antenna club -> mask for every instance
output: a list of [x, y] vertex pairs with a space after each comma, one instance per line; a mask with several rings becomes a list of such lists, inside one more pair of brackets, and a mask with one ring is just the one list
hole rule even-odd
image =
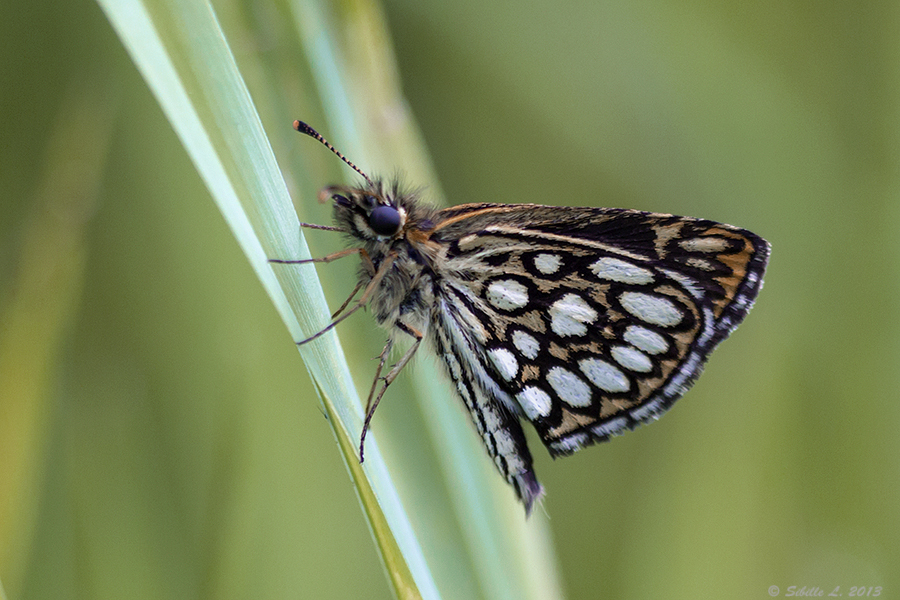
[[299, 120], [295, 120], [293, 123], [293, 128], [299, 132], [308, 135], [315, 138], [319, 137], [319, 134], [312, 127], [305, 123]]

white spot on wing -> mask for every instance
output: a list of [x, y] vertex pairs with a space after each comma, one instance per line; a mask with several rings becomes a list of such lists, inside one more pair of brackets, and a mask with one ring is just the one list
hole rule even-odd
[[644, 293], [627, 291], [622, 293], [619, 298], [622, 305], [628, 312], [646, 322], [651, 324], [668, 327], [674, 326], [681, 322], [683, 318], [682, 313], [672, 301], [664, 297], [649, 295]]
[[685, 239], [679, 242], [680, 247], [689, 252], [701, 252], [714, 253], [726, 251], [730, 246], [729, 241], [721, 237], [709, 236], [707, 237], [700, 237]]
[[581, 407], [585, 407], [590, 405], [592, 396], [591, 389], [583, 380], [573, 373], [561, 367], [553, 367], [548, 372], [546, 376], [548, 382], [560, 398], [572, 406]]
[[552, 274], [558, 271], [562, 261], [558, 255], [554, 254], [542, 253], [534, 257], [534, 267], [540, 272], [547, 275]]
[[515, 377], [518, 371], [518, 363], [514, 355], [508, 350], [504, 348], [496, 348], [488, 351], [488, 354], [492, 362], [503, 379], [510, 381]]
[[687, 259], [686, 264], [695, 268], [710, 272], [715, 270], [715, 266], [707, 260], [702, 258], [691, 257]]
[[654, 279], [652, 272], [647, 269], [638, 266], [632, 263], [611, 257], [602, 257], [589, 267], [598, 278], [613, 281], [636, 285], [642, 285], [652, 283]]
[[569, 293], [553, 303], [548, 312], [551, 318], [551, 329], [560, 336], [581, 336], [587, 333], [586, 323], [591, 323], [597, 318], [598, 314], [584, 299], [577, 295]]
[[540, 349], [540, 343], [536, 338], [525, 332], [520, 330], [517, 330], [512, 333], [512, 341], [517, 350], [525, 357], [532, 360], [536, 358]]
[[658, 333], [636, 325], [631, 325], [627, 327], [623, 337], [626, 341], [642, 351], [652, 355], [659, 354], [668, 351], [668, 344], [665, 338]]
[[552, 408], [552, 401], [550, 397], [546, 392], [539, 388], [534, 386], [528, 386], [515, 396], [527, 418], [532, 421], [540, 417], [548, 417]]
[[630, 381], [621, 370], [605, 361], [594, 358], [587, 358], [579, 362], [579, 367], [592, 383], [600, 389], [611, 393], [626, 392], [630, 389]]
[[502, 310], [514, 310], [525, 306], [528, 302], [528, 292], [526, 287], [518, 281], [506, 279], [508, 280], [495, 280], [488, 286], [487, 293], [487, 300], [495, 307]]
[[615, 346], [610, 349], [611, 355], [616, 362], [623, 367], [632, 371], [646, 373], [652, 371], [653, 365], [649, 357], [634, 348], [627, 346]]

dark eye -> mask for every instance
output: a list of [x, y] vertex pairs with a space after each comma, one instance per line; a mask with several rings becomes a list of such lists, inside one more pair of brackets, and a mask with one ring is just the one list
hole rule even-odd
[[376, 207], [372, 212], [369, 218], [369, 225], [378, 235], [392, 235], [397, 232], [400, 225], [401, 218], [397, 209], [391, 206], [380, 205]]

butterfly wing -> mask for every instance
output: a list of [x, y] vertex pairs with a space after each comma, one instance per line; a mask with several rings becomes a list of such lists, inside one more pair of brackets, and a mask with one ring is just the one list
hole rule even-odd
[[430, 238], [441, 250], [440, 294], [446, 307], [456, 307], [448, 325], [467, 330], [464, 348], [455, 348], [484, 392], [513, 415], [522, 415], [534, 425], [551, 454], [562, 456], [658, 417], [689, 389], [713, 349], [743, 320], [760, 290], [769, 252], [768, 243], [749, 231], [707, 220], [620, 209], [562, 208], [531, 205], [469, 204], [440, 211]]

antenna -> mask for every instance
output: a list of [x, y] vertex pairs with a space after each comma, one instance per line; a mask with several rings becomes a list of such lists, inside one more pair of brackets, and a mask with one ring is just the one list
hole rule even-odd
[[325, 138], [309, 125], [296, 119], [293, 123], [294, 129], [315, 139], [324, 145], [350, 167], [362, 176], [371, 187], [373, 185], [371, 179], [360, 169], [330, 144]]

